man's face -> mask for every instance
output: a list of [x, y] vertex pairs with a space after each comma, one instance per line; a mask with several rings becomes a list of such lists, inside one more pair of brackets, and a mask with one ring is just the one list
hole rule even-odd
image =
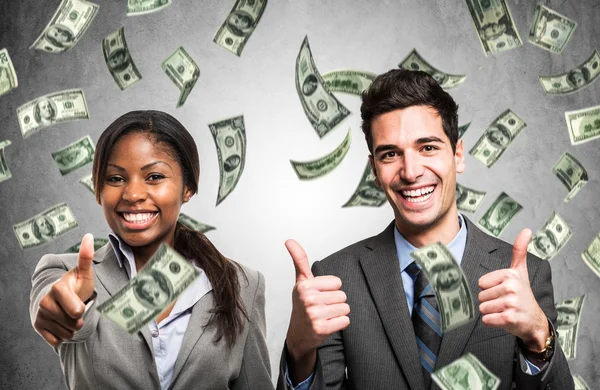
[[500, 146], [505, 147], [509, 144], [509, 140], [505, 135], [503, 132], [498, 129], [491, 129], [489, 135], [490, 139]]
[[52, 235], [52, 227], [48, 221], [44, 218], [43, 217], [35, 220], [35, 223], [40, 234], [45, 235], [43, 236], [48, 236]]
[[488, 39], [494, 38], [495, 37], [505, 32], [507, 27], [503, 24], [492, 23], [484, 28], [483, 30], [484, 36]]
[[554, 245], [550, 239], [544, 236], [542, 236], [537, 240], [537, 244], [540, 249], [546, 254], [553, 254], [556, 249], [555, 245]]
[[571, 80], [575, 86], [581, 86], [585, 84], [585, 79], [582, 72], [576, 71], [572, 73], [571, 74]]
[[53, 115], [53, 110], [51, 105], [49, 101], [47, 100], [42, 100], [38, 105], [39, 109], [40, 117], [47, 120], [52, 119]]
[[48, 36], [54, 39], [58, 42], [64, 43], [68, 43], [70, 40], [70, 36], [64, 31], [60, 29], [56, 28], [52, 28], [47, 32]]
[[125, 57], [126, 56], [122, 53], [120, 52], [110, 58], [108, 62], [109, 62], [109, 67], [113, 69], [120, 66], [124, 63]]
[[560, 310], [558, 310], [557, 313], [558, 314], [557, 321], [557, 326], [570, 326], [574, 324], [577, 320], [577, 316], [573, 313], [568, 312]]
[[452, 285], [460, 279], [460, 274], [457, 269], [449, 269], [439, 273], [437, 278], [439, 283], [443, 286], [444, 286], [448, 287]]
[[230, 21], [232, 25], [240, 29], [241, 30], [243, 30], [249, 27], [249, 23], [247, 19], [248, 18], [246, 18], [234, 13], [230, 18]]
[[160, 286], [157, 282], [152, 279], [143, 284], [142, 289], [146, 297], [151, 297], [154, 305], [159, 306], [163, 306], [167, 304], [168, 298], [168, 294], [162, 290]]

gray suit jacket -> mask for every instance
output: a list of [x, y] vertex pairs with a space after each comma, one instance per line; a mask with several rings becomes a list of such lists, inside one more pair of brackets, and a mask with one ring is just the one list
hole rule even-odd
[[[95, 308], [96, 302], [103, 302], [129, 282], [125, 269], [120, 268], [111, 245], [107, 244], [94, 253], [95, 290], [98, 294], [94, 304], [86, 315], [83, 328], [76, 333], [72, 341], [62, 343], [54, 350], [59, 354], [68, 389], [161, 389], [154, 358], [150, 331], [146, 326], [136, 334], [130, 335], [113, 323], [101, 317]], [[270, 364], [265, 339], [266, 328], [264, 307], [265, 301], [264, 292], [265, 286], [264, 277], [258, 272], [244, 267], [246, 277], [240, 274], [241, 294], [249, 319], [235, 344], [230, 350], [224, 338], [217, 343], [213, 342], [216, 330], [215, 326], [205, 326], [211, 316], [210, 311], [214, 304], [212, 292], [207, 293], [194, 306], [181, 348], [176, 360], [171, 389], [266, 389], [273, 388], [270, 375]], [[30, 313], [33, 322], [39, 307], [39, 302], [56, 280], [77, 264], [77, 254], [45, 255], [40, 261], [32, 277]]]
[[[418, 355], [414, 332], [406, 301], [393, 233], [394, 225], [393, 221], [381, 234], [354, 244], [312, 265], [314, 275], [334, 275], [340, 277], [350, 310], [350, 324], [348, 328], [329, 337], [319, 349], [312, 389], [424, 389], [423, 375]], [[461, 266], [467, 278], [474, 299], [476, 320], [444, 334], [436, 366], [443, 367], [468, 352], [473, 353], [489, 369], [501, 379], [500, 389], [508, 390], [515, 381], [516, 389], [573, 389], [574, 385], [564, 354], [558, 345], [549, 363], [538, 375], [530, 376], [522, 372], [520, 365], [525, 363], [519, 356], [516, 337], [499, 328], [486, 328], [481, 322], [478, 297], [478, 279], [493, 270], [510, 267], [512, 246], [482, 232], [465, 217], [467, 225], [467, 242]], [[550, 264], [528, 254], [527, 262], [531, 285], [536, 299], [549, 319], [554, 323], [557, 316], [554, 304]], [[278, 389], [285, 389], [285, 349], [281, 360]], [[434, 383], [431, 388], [439, 389]]]

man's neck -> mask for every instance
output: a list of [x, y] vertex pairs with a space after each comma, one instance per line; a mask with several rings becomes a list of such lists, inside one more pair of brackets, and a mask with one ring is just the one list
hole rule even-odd
[[460, 230], [460, 226], [458, 218], [458, 213], [457, 209], [451, 209], [439, 220], [428, 226], [418, 227], [420, 226], [408, 226], [396, 220], [396, 226], [398, 230], [407, 241], [416, 248], [420, 248], [437, 242], [441, 242], [445, 245], [448, 245], [456, 236]]

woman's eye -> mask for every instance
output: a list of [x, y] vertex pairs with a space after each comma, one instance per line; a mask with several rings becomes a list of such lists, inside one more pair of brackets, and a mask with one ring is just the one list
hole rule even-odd
[[164, 176], [160, 174], [152, 174], [148, 176], [148, 180], [153, 181], [159, 180], [164, 178]]
[[115, 176], [111, 176], [106, 179], [107, 182], [111, 183], [115, 183], [119, 182], [123, 180], [121, 177]]

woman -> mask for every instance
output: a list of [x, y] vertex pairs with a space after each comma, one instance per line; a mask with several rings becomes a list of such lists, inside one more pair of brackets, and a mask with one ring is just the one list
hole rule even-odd
[[[173, 116], [157, 111], [134, 111], [121, 116], [106, 129], [99, 139], [94, 158], [93, 177], [96, 199], [101, 206], [110, 229], [110, 242], [94, 253], [92, 235], [85, 235], [78, 254], [44, 255], [33, 274], [30, 312], [34, 328], [59, 354], [67, 385], [71, 389], [272, 389], [269, 360], [265, 340], [264, 279], [261, 274], [225, 258], [202, 233], [191, 230], [177, 221], [181, 206], [198, 192], [199, 160], [194, 139]], [[139, 272], [162, 243], [167, 243], [203, 272], [175, 301], [139, 332], [131, 335], [100, 315], [95, 306], [113, 296]]]

